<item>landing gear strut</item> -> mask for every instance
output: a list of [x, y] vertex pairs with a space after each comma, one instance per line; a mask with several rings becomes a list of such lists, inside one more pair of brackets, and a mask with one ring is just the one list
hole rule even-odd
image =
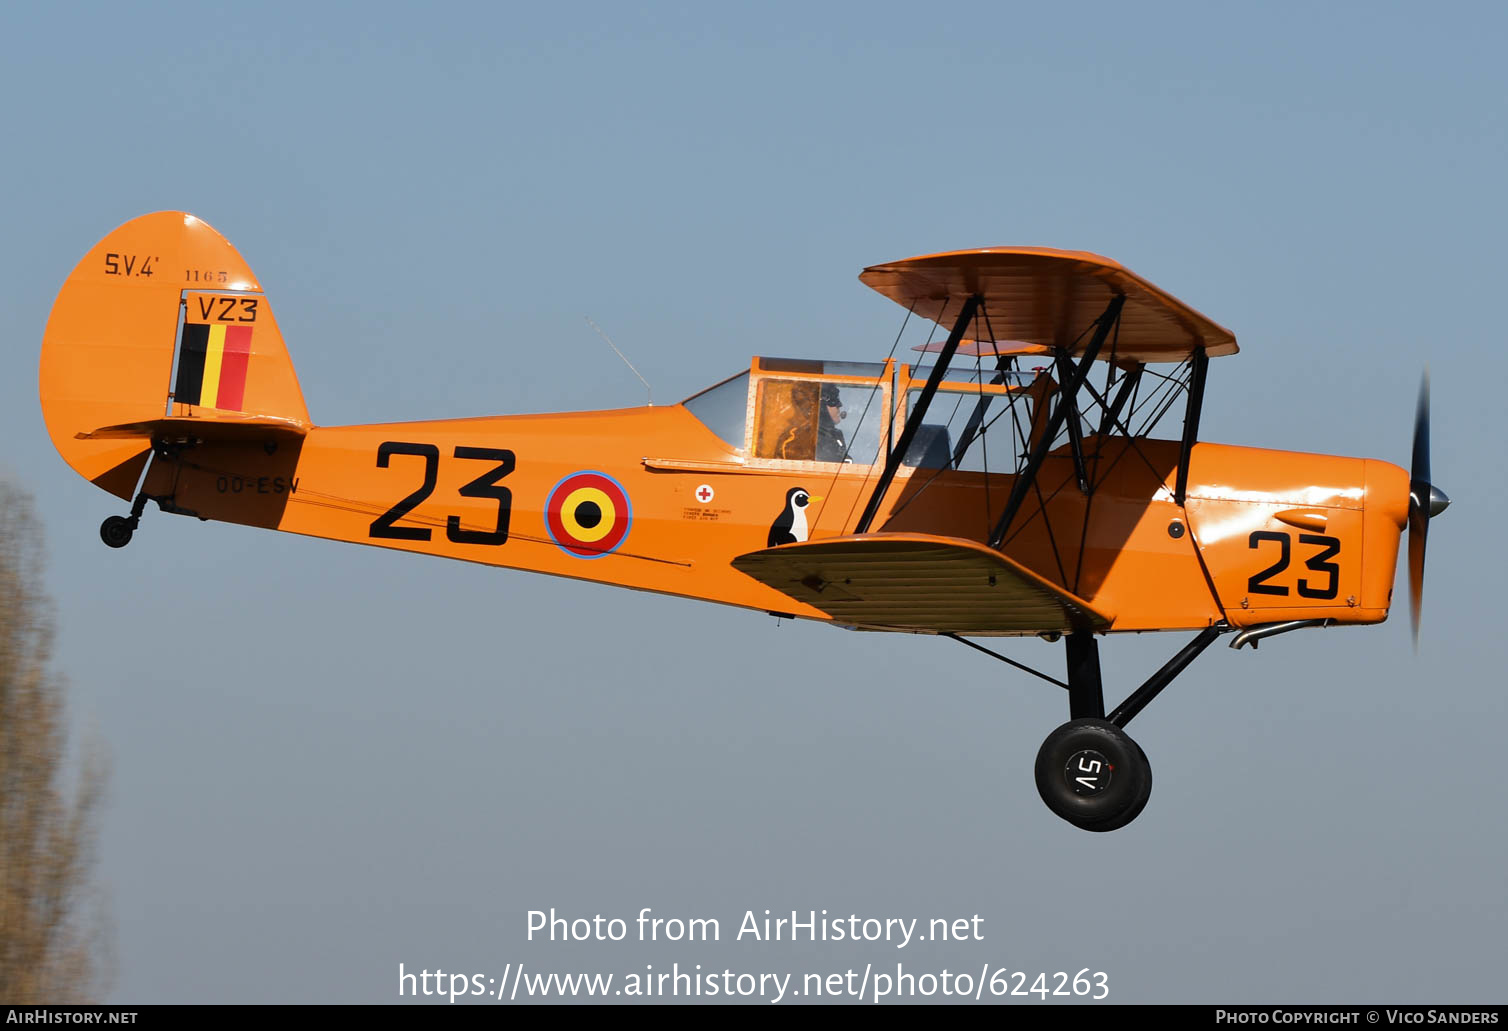
[[1152, 772], [1145, 753], [1123, 728], [1225, 630], [1224, 626], [1208, 626], [1106, 717], [1097, 641], [1090, 631], [1074, 631], [1065, 638], [1071, 719], [1049, 735], [1039, 751], [1034, 769], [1039, 794], [1053, 812], [1076, 826], [1089, 831], [1110, 831], [1129, 824], [1144, 809], [1151, 794]]
[[1102, 832], [1124, 827], [1139, 815], [1149, 800], [1153, 775], [1145, 753], [1123, 728], [1230, 626], [1222, 624], [1208, 626], [1106, 717], [1097, 641], [1090, 630], [1073, 631], [1066, 636], [1067, 684], [954, 634], [946, 636], [1069, 691], [1070, 720], [1051, 733], [1039, 750], [1034, 769], [1039, 794], [1053, 812], [1081, 829]]

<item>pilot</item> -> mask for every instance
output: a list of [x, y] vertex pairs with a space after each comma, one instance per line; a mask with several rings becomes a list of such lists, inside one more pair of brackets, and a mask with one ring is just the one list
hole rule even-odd
[[847, 455], [848, 445], [844, 435], [837, 425], [846, 417], [837, 385], [829, 383], [822, 386], [818, 414], [816, 460], [824, 462], [838, 462], [851, 461]]

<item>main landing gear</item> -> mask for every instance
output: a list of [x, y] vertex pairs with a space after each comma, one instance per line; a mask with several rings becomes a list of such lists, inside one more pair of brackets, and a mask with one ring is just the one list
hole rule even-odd
[[953, 639], [1068, 690], [1071, 719], [1048, 735], [1037, 755], [1035, 770], [1036, 786], [1045, 804], [1057, 815], [1081, 829], [1099, 832], [1115, 830], [1130, 823], [1143, 811], [1150, 797], [1152, 778], [1150, 763], [1141, 748], [1123, 728], [1222, 633], [1231, 628], [1222, 624], [1207, 627], [1107, 716], [1105, 711], [1097, 642], [1091, 631], [1074, 631], [1065, 637], [1068, 683], [1061, 682], [963, 638]]
[[1065, 638], [1071, 719], [1048, 736], [1038, 753], [1034, 772], [1039, 793], [1050, 810], [1081, 829], [1100, 832], [1118, 829], [1133, 821], [1146, 806], [1152, 788], [1152, 771], [1145, 753], [1123, 728], [1227, 628], [1223, 626], [1209, 626], [1109, 714], [1105, 714], [1097, 641], [1090, 631], [1074, 631]]

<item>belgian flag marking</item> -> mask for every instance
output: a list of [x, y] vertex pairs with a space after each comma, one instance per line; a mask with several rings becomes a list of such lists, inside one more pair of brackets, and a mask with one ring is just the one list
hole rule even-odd
[[182, 329], [178, 370], [174, 390], [174, 400], [179, 403], [235, 411], [242, 410], [254, 326], [185, 322]]
[[548, 496], [545, 512], [546, 524], [553, 541], [568, 554], [578, 558], [595, 559], [615, 551], [627, 536], [633, 520], [630, 499], [620, 483], [606, 474], [594, 471], [583, 471], [569, 475], [557, 483]]

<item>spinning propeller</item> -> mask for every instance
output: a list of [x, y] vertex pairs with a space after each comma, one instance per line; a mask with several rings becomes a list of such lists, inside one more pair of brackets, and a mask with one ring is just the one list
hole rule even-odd
[[1416, 409], [1410, 477], [1410, 498], [1408, 520], [1409, 576], [1413, 638], [1416, 649], [1420, 624], [1428, 521], [1449, 507], [1450, 498], [1430, 482], [1429, 379], [1427, 369], [1422, 378]]

